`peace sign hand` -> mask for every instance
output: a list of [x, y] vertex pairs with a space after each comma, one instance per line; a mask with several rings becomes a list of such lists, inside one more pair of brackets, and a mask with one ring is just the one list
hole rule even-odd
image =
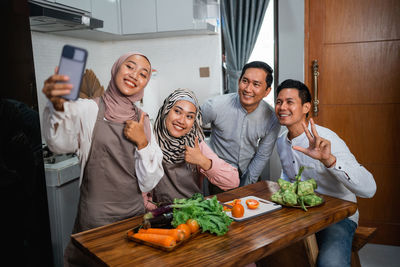
[[195, 137], [195, 144], [193, 148], [189, 146], [185, 146], [186, 151], [185, 152], [185, 160], [186, 162], [200, 166], [203, 170], [208, 170], [211, 168], [212, 162], [211, 160], [204, 156], [200, 149], [198, 139], [198, 137]]
[[125, 123], [124, 134], [126, 138], [137, 145], [138, 150], [139, 150], [147, 146], [148, 142], [147, 138], [144, 131], [144, 121], [145, 113], [141, 111], [141, 116], [139, 122], [128, 120]]
[[330, 141], [319, 136], [316, 129], [313, 119], [310, 119], [312, 134], [309, 131], [306, 124], [303, 121], [302, 125], [306, 135], [309, 141], [309, 148], [304, 148], [300, 146], [293, 146], [293, 149], [299, 151], [312, 158], [321, 161], [326, 167], [330, 167], [336, 162], [336, 157], [331, 154], [331, 143]]

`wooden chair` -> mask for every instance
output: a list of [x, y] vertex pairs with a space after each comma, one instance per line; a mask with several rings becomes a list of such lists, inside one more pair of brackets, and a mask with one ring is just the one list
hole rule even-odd
[[377, 228], [369, 227], [358, 226], [358, 227], [355, 232], [352, 244], [351, 265], [353, 267], [361, 267], [360, 259], [358, 253], [359, 250], [372, 239], [376, 232]]

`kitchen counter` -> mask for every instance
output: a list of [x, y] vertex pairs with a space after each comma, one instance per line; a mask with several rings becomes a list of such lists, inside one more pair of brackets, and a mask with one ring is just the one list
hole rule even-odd
[[[130, 241], [126, 237], [126, 232], [142, 222], [142, 217], [140, 216], [72, 235], [72, 242], [101, 266], [225, 266], [242, 266], [256, 261], [309, 236], [322, 229], [355, 213], [357, 204], [324, 195], [325, 203], [317, 207], [309, 208], [307, 212], [297, 208], [284, 208], [241, 222], [233, 222], [227, 234], [220, 236], [207, 233], [199, 234], [181, 246], [170, 252], [166, 252]], [[216, 195], [219, 201], [224, 202], [251, 195], [265, 199], [269, 199], [272, 194], [279, 189], [277, 183], [269, 181], [263, 181]]]

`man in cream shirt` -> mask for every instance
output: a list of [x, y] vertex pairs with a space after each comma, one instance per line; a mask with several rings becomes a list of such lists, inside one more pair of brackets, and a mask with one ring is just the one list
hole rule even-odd
[[[278, 85], [275, 112], [281, 125], [287, 126], [288, 133], [280, 137], [277, 142], [277, 148], [282, 165], [282, 178], [293, 182], [300, 166], [307, 166], [302, 174], [305, 179], [314, 178], [318, 186], [316, 192], [353, 202], [357, 202], [356, 196], [366, 198], [372, 198], [376, 191], [376, 185], [372, 174], [361, 165], [357, 161], [344, 142], [331, 130], [315, 124], [311, 118], [307, 123], [308, 113], [311, 107], [311, 96], [307, 86], [297, 80], [287, 80]], [[358, 211], [349, 217], [316, 233], [319, 251], [317, 266], [350, 266], [351, 260], [351, 249], [354, 232], [357, 227], [359, 215]]]

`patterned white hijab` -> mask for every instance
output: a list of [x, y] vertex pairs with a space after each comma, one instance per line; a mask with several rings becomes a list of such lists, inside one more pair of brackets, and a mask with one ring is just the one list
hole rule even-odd
[[[159, 110], [154, 126], [154, 131], [156, 139], [163, 153], [163, 160], [169, 163], [181, 163], [185, 161], [184, 157], [185, 145], [194, 147], [195, 138], [197, 135], [200, 143], [204, 138], [204, 134], [201, 127], [202, 123], [202, 117], [199, 104], [197, 99], [193, 92], [187, 89], [177, 89], [166, 98], [162, 106]], [[165, 125], [165, 120], [169, 112], [178, 100], [185, 100], [189, 101], [195, 105], [196, 111], [195, 121], [190, 131], [184, 136], [177, 138], [170, 135]]]

